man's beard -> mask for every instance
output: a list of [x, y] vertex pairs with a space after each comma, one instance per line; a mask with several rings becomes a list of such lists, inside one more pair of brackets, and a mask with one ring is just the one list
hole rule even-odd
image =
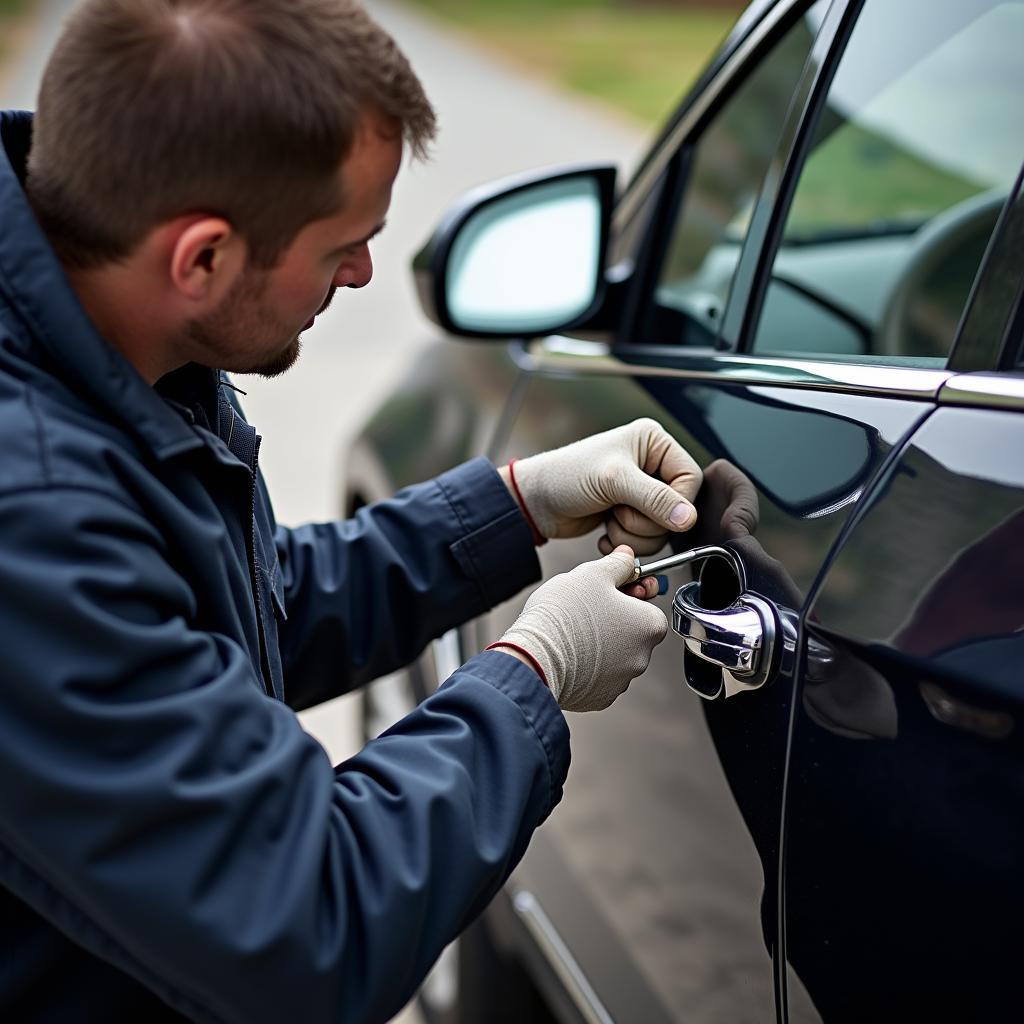
[[301, 349], [301, 340], [297, 335], [285, 350], [263, 363], [249, 368], [230, 371], [241, 374], [253, 373], [268, 379], [281, 375], [293, 366], [298, 359]]
[[279, 376], [294, 365], [300, 353], [301, 343], [297, 333], [273, 355], [257, 358], [252, 350], [256, 341], [267, 338], [273, 329], [273, 319], [261, 304], [266, 274], [248, 269], [238, 280], [218, 308], [204, 318], [190, 321], [186, 329], [191, 350], [196, 354], [195, 361], [213, 368], [239, 374], [256, 374], [268, 378]]

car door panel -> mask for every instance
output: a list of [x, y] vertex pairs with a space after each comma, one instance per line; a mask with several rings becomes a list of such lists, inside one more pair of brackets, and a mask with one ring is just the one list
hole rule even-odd
[[834, 651], [829, 673], [802, 681], [795, 712], [786, 813], [786, 944], [789, 959], [824, 1020], [876, 1019], [882, 1006], [891, 1019], [1010, 1021], [1020, 1016], [1017, 970], [1024, 941], [1024, 898], [1018, 876], [1024, 852], [1024, 747], [1020, 736], [1024, 716], [1024, 424], [1018, 412], [941, 408], [922, 426], [866, 502], [810, 605], [807, 633]]
[[[653, 656], [651, 667], [612, 708], [600, 715], [571, 715], [573, 762], [564, 802], [537, 836], [512, 884], [527, 887], [567, 942], [612, 1020], [637, 1020], [628, 995], [639, 977], [660, 1009], [659, 1020], [740, 1022], [773, 1020], [777, 862], [791, 678], [779, 678], [761, 691], [707, 704], [684, 685], [682, 642], [672, 632]], [[517, 414], [492, 454], [499, 460], [557, 446], [643, 415], [656, 417], [705, 467], [719, 460], [701, 494], [699, 527], [672, 540], [677, 550], [699, 543], [731, 543], [745, 560], [750, 588], [798, 612], [865, 483], [925, 411], [925, 403], [801, 389], [744, 387], [678, 375], [644, 376], [641, 366], [621, 364], [620, 373], [590, 374], [583, 356], [560, 361], [557, 373], [532, 372]], [[540, 552], [546, 577], [596, 555], [597, 536], [545, 546]], [[504, 605], [487, 618], [480, 642], [499, 635], [522, 605], [521, 600]], [[756, 494], [756, 522], [735, 515], [737, 491]], [[574, 899], [587, 905], [584, 929], [562, 877], [575, 880]], [[755, 423], [758, 444], [737, 444], [736, 428], [744, 436]], [[664, 605], [685, 577], [677, 572]], [[789, 462], [804, 469], [799, 479], [786, 471]], [[610, 964], [602, 949], [622, 951]], [[619, 985], [618, 972], [633, 981]]]
[[503, 345], [469, 340], [456, 345], [442, 339], [426, 347], [395, 384], [394, 390], [375, 412], [345, 454], [345, 511], [351, 514], [352, 506], [390, 495], [402, 487], [425, 480], [471, 458], [485, 453], [503, 418], [516, 405], [516, 388], [521, 373]]

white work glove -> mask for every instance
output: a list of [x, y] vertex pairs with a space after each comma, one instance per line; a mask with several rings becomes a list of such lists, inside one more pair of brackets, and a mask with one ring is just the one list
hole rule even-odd
[[[542, 584], [530, 597], [518, 619], [492, 648], [506, 646], [525, 654], [540, 667], [545, 680], [562, 709], [570, 711], [591, 711], [606, 708], [647, 668], [654, 647], [664, 639], [668, 625], [665, 614], [655, 605], [617, 590], [632, 578], [635, 557], [629, 547], [621, 547], [603, 558], [583, 564]], [[656, 586], [645, 588], [648, 597], [656, 592]]]
[[605, 555], [618, 545], [627, 544], [639, 554], [652, 554], [664, 545], [667, 533], [690, 529], [697, 517], [692, 503], [701, 485], [702, 473], [695, 461], [656, 421], [646, 418], [578, 441], [562, 448], [515, 461], [507, 471], [525, 513], [540, 539], [581, 537], [605, 522], [607, 533], [598, 544]]

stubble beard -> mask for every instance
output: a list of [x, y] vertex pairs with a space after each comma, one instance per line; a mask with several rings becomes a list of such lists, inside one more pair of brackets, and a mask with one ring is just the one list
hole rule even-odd
[[286, 349], [275, 357], [261, 364], [253, 366], [248, 369], [242, 369], [230, 371], [241, 374], [252, 373], [268, 379], [280, 376], [293, 366], [298, 360], [301, 350], [301, 339], [296, 335]]
[[264, 273], [250, 270], [243, 274], [218, 308], [206, 317], [191, 321], [186, 328], [191, 350], [196, 354], [195, 361], [212, 368], [238, 374], [255, 374], [267, 378], [279, 376], [292, 367], [298, 359], [301, 349], [301, 338], [296, 334], [282, 347], [271, 355], [253, 361], [255, 342], [273, 337], [274, 319], [260, 302], [264, 287]]

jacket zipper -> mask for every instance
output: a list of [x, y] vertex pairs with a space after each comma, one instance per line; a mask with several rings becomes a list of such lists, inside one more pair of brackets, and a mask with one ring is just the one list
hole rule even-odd
[[247, 545], [249, 560], [250, 579], [256, 610], [261, 672], [263, 687], [268, 696], [274, 696], [270, 681], [271, 677], [263, 617], [262, 599], [260, 592], [255, 544], [255, 501], [258, 459], [261, 437], [256, 434], [250, 480], [250, 512], [247, 528]]

